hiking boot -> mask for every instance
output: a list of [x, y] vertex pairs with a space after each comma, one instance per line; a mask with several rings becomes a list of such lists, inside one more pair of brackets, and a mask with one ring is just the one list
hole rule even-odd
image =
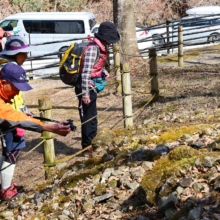
[[16, 189], [18, 192], [23, 191], [24, 187], [24, 186], [19, 185], [15, 185], [12, 181], [11, 186], [12, 188], [16, 188]]
[[89, 158], [91, 158], [93, 155], [93, 148], [92, 147], [87, 150], [83, 152], [82, 153], [83, 156]]
[[7, 189], [5, 190], [0, 190], [0, 199], [5, 201], [9, 201], [10, 200], [17, 195], [18, 195], [18, 192], [16, 188], [11, 186]]

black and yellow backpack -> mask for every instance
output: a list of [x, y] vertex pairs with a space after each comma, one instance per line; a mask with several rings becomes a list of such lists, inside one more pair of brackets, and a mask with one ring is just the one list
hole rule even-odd
[[[59, 72], [60, 78], [64, 83], [68, 85], [75, 86], [81, 73], [82, 67], [82, 63], [83, 59], [82, 58], [86, 50], [90, 47], [89, 42], [82, 42], [80, 43], [72, 43], [68, 49], [65, 52], [60, 62], [59, 68]], [[100, 51], [98, 49], [97, 59], [96, 57], [96, 63], [98, 60]]]

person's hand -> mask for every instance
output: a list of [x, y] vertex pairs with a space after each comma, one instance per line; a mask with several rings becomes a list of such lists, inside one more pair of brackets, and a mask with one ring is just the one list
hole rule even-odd
[[110, 76], [109, 73], [106, 72], [105, 75], [105, 80], [107, 81], [108, 80]]
[[43, 129], [43, 131], [48, 131], [62, 136], [66, 136], [70, 131], [70, 126], [68, 121], [60, 121], [59, 123], [51, 124], [44, 124]]
[[89, 104], [91, 100], [90, 101], [90, 97], [83, 97], [82, 100], [85, 104]]
[[28, 116], [33, 117], [33, 114], [31, 113], [24, 113]]

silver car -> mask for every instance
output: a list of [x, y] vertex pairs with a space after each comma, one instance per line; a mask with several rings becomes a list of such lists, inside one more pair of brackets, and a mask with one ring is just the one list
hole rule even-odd
[[[182, 25], [183, 29], [183, 38], [184, 44], [197, 44], [209, 42], [215, 43], [216, 42], [220, 42], [220, 18], [215, 16], [210, 17], [201, 17], [187, 16], [178, 21], [173, 22], [169, 26], [169, 42], [172, 42], [174, 45], [177, 44], [178, 38], [178, 26]], [[153, 40], [153, 45], [155, 46], [159, 46], [163, 45], [168, 42], [167, 32], [167, 28], [165, 27], [156, 27], [158, 28], [153, 28], [149, 30], [149, 32], [152, 36]]]

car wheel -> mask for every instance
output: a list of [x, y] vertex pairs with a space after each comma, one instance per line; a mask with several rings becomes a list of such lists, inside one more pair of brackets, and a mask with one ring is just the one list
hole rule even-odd
[[220, 41], [220, 34], [216, 34], [218, 33], [214, 34], [213, 34], [209, 36], [208, 41], [211, 43], [219, 43]]
[[153, 40], [153, 45], [156, 46], [160, 46], [165, 44], [165, 42], [164, 38], [160, 35], [154, 35], [152, 36]]

